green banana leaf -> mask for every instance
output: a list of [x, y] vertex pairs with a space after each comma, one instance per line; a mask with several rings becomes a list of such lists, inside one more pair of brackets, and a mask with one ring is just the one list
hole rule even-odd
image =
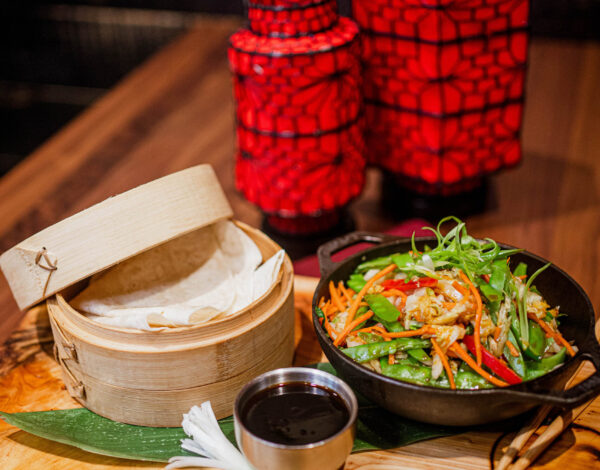
[[[8, 413], [0, 412], [0, 416], [8, 423], [32, 434], [98, 454], [128, 459], [165, 462], [172, 456], [183, 455], [193, 455], [181, 449], [180, 442], [186, 436], [182, 428], [155, 428], [123, 424], [102, 417], [84, 408], [76, 409], [19, 413]], [[394, 415], [359, 396], [359, 413], [357, 425], [357, 434], [354, 444], [353, 452], [358, 452], [394, 448], [427, 439], [455, 434], [465, 431], [463, 429], [435, 426], [410, 420]], [[220, 427], [229, 440], [235, 444], [233, 417], [219, 420]], [[313, 367], [335, 374], [335, 370], [328, 364], [322, 363]]]

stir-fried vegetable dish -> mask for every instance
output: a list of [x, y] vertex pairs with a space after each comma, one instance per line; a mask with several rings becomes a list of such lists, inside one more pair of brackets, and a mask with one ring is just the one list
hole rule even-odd
[[[352, 359], [383, 375], [416, 384], [455, 389], [474, 389], [506, 386], [537, 378], [563, 363], [568, 355], [575, 355], [575, 349], [559, 332], [559, 306], [549, 306], [533, 284], [536, 278], [549, 264], [531, 273], [523, 262], [510, 270], [510, 257], [521, 250], [503, 249], [492, 239], [478, 240], [469, 235], [463, 222], [453, 216], [440, 221], [436, 229], [429, 228], [437, 238], [437, 245], [418, 252], [413, 235], [411, 251], [368, 260], [360, 264], [345, 282], [329, 283], [330, 299], [322, 298], [315, 310], [320, 322], [335, 346]], [[443, 224], [451, 221], [456, 225], [444, 236], [440, 231]]]

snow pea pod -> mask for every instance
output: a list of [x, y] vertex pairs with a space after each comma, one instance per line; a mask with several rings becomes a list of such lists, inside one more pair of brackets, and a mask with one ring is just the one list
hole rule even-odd
[[387, 298], [380, 294], [369, 294], [365, 296], [365, 300], [373, 312], [376, 320], [384, 322], [392, 322], [397, 320], [401, 313]]
[[[363, 306], [358, 309], [354, 317], [354, 319], [355, 319], [361, 316], [369, 310], [369, 308], [365, 306]], [[364, 328], [368, 320], [365, 320], [354, 328], [356, 330], [363, 328]]]
[[538, 361], [541, 359], [546, 347], [547, 339], [544, 332], [538, 324], [528, 319], [529, 342], [528, 346], [524, 348], [520, 333], [520, 325], [517, 316], [513, 315], [511, 310], [511, 330], [521, 351], [524, 351], [524, 355], [531, 359]]
[[382, 337], [378, 335], [371, 333], [364, 332], [360, 332], [359, 334], [358, 332], [358, 337], [364, 341], [369, 344], [374, 343], [380, 342], [382, 341]]
[[492, 272], [490, 276], [489, 285], [493, 288], [500, 292], [504, 291], [506, 280], [510, 276], [510, 271], [505, 259], [497, 259], [492, 264]]
[[530, 380], [537, 378], [549, 372], [557, 366], [561, 364], [565, 361], [566, 355], [566, 348], [562, 348], [559, 352], [552, 356], [542, 359], [539, 361], [527, 361], [527, 373], [525, 379]]
[[352, 359], [358, 362], [364, 362], [387, 355], [396, 353], [398, 351], [404, 351], [409, 349], [413, 349], [431, 347], [431, 341], [417, 338], [397, 338], [390, 341], [361, 345], [343, 349], [341, 349], [342, 352]]
[[392, 332], [400, 332], [405, 331], [405, 329], [402, 324], [402, 323], [398, 321], [394, 321], [390, 322], [383, 321], [380, 323], [382, 323], [387, 330], [387, 331]]
[[517, 341], [512, 331], [510, 329], [508, 332], [508, 340], [512, 343], [519, 353], [519, 356], [513, 356], [510, 349], [505, 345], [503, 350], [504, 356], [509, 365], [513, 371], [521, 377], [525, 379], [527, 371], [526, 364], [520, 349]]
[[535, 322], [529, 321], [529, 344], [524, 352], [526, 356], [534, 360], [539, 361], [544, 353], [546, 346], [547, 339], [545, 334], [541, 327]]
[[366, 282], [362, 274], [353, 273], [350, 277], [346, 282], [347, 286], [356, 292], [358, 292], [365, 286]]
[[398, 268], [403, 268], [409, 265], [410, 264], [414, 264], [414, 261], [412, 257], [409, 253], [405, 253], [401, 254], [396, 253], [396, 254], [391, 255], [391, 260], [395, 263]]
[[418, 349], [410, 349], [406, 351], [409, 356], [415, 359], [419, 362], [427, 365], [429, 364], [430, 365], [432, 360], [430, 356], [426, 353], [424, 349], [420, 348]]
[[413, 383], [420, 385], [431, 386], [443, 388], [449, 388], [449, 382], [445, 374], [443, 374], [436, 380], [432, 380], [430, 367], [414, 365], [403, 363], [390, 365], [386, 358], [381, 358], [380, 363], [383, 375], [403, 381]]
[[476, 373], [471, 370], [469, 371], [465, 370], [463, 371], [459, 371], [455, 376], [455, 381], [457, 389], [472, 389], [493, 388], [493, 385], [480, 375]]
[[514, 276], [517, 277], [525, 276], [527, 271], [527, 265], [524, 263], [522, 262], [521, 261], [515, 269], [513, 273]]
[[473, 370], [469, 365], [462, 361], [455, 376], [455, 381], [457, 389], [472, 389], [493, 388], [493, 385], [480, 375]]
[[[406, 351], [411, 357], [422, 363], [427, 364], [431, 364], [431, 359], [424, 349], [420, 348], [410, 349]], [[392, 322], [381, 322], [384, 326], [389, 332], [400, 332], [405, 331], [405, 329], [401, 322], [396, 321]]]
[[477, 283], [479, 289], [490, 302], [495, 302], [499, 301], [502, 297], [502, 292], [496, 289], [489, 284], [483, 281]]
[[383, 256], [385, 257], [380, 257], [370, 260], [364, 262], [360, 264], [356, 267], [355, 272], [359, 273], [363, 273], [371, 269], [382, 269], [393, 263], [392, 262], [392, 256]]
[[506, 249], [495, 252], [486, 252], [481, 254], [480, 256], [482, 260], [488, 260], [500, 258], [506, 258], [515, 254], [519, 253], [523, 251], [523, 249]]

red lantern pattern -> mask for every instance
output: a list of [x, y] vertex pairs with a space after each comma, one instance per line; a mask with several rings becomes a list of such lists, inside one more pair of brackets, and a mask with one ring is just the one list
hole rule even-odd
[[[271, 222], [283, 231], [293, 233], [317, 231], [335, 222], [333, 217], [322, 217], [344, 206], [362, 191], [365, 163], [361, 122], [362, 104], [360, 77], [360, 49], [357, 25], [350, 19], [337, 17], [335, 0], [305, 1], [265, 0], [257, 4], [249, 4], [249, 29], [240, 30], [230, 38], [229, 58], [234, 77], [234, 93], [236, 104], [238, 151], [236, 161], [236, 185], [248, 200], [256, 204], [268, 215]], [[321, 224], [306, 223], [306, 217], [322, 218]], [[300, 222], [280, 221], [276, 218], [295, 219]]]
[[427, 194], [451, 194], [467, 190], [480, 182], [482, 176], [517, 163], [520, 159], [519, 133], [521, 122], [527, 43], [528, 0], [353, 0], [353, 15], [362, 28], [364, 72], [364, 93], [366, 112], [366, 140], [370, 161], [395, 174], [404, 185]]

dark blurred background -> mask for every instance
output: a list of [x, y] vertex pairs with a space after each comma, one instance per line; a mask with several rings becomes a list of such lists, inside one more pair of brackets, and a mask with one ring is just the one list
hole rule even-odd
[[[82, 0], [50, 1], [4, 0], [0, 8], [0, 177], [45, 140], [115, 84], [120, 78], [194, 23], [203, 14], [244, 16], [243, 0]], [[533, 37], [553, 37], [568, 40], [600, 40], [600, 0], [532, 0], [531, 17], [531, 28]], [[349, 0], [340, 0], [340, 10], [344, 15], [349, 12]]]

